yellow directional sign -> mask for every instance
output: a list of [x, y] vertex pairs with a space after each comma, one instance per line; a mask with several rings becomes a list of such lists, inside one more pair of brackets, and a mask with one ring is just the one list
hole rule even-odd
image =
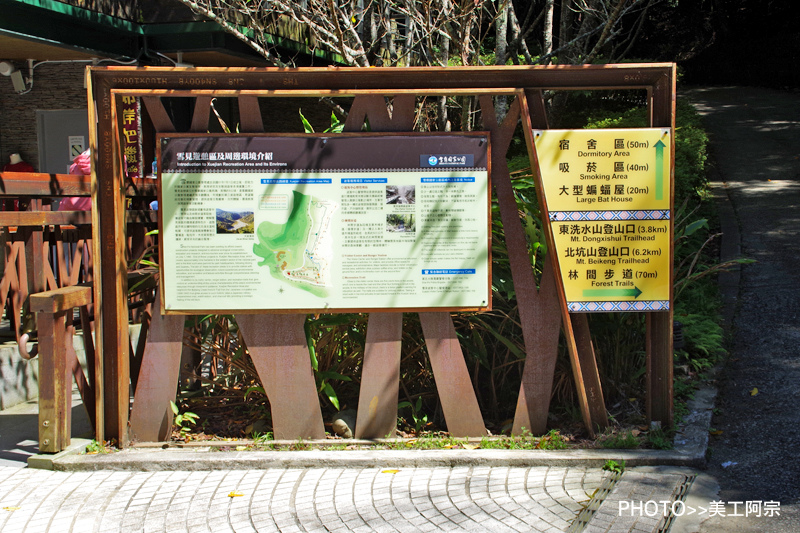
[[645, 129], [579, 130], [543, 130], [533, 132], [548, 216], [568, 308], [572, 312], [615, 311], [656, 311], [669, 309], [671, 281], [671, 244], [670, 129]]

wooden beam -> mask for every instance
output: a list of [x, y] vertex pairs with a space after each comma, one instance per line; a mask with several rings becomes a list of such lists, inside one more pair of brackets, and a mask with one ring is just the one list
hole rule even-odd
[[240, 118], [241, 131], [249, 133], [259, 133], [264, 132], [264, 128], [257, 96], [239, 96], [238, 99]]
[[143, 102], [156, 131], [160, 133], [169, 132], [176, 132], [175, 127], [165, 109], [160, 97], [158, 96], [142, 96], [142, 102]]
[[359, 396], [355, 437], [368, 439], [377, 438], [392, 437], [396, 435], [402, 329], [403, 313], [370, 313], [368, 320], [364, 359]]
[[[43, 226], [68, 226], [87, 225], [92, 223], [91, 211], [39, 211], [31, 212], [21, 211], [19, 212], [0, 212], [0, 226], [4, 227]], [[128, 222], [139, 222], [146, 221], [152, 223], [157, 222], [157, 211], [125, 211], [125, 217]]]
[[91, 304], [92, 300], [92, 289], [87, 286], [70, 286], [30, 295], [31, 310], [36, 312], [55, 313], [64, 312], [74, 308]]
[[90, 176], [82, 176], [63, 174], [29, 173], [3, 172], [0, 176], [0, 192], [5, 195], [12, 196], [89, 196], [91, 192], [91, 183]]
[[[26, 263], [27, 268], [28, 292], [32, 294], [44, 291], [46, 287], [44, 276], [44, 257], [41, 252], [43, 248], [44, 240], [43, 230], [40, 228], [33, 228], [27, 235], [25, 241], [25, 255], [28, 260]], [[42, 211], [42, 199], [31, 199], [30, 210]]]
[[228, 90], [206, 89], [118, 89], [113, 92], [126, 96], [145, 97], [160, 96], [194, 98], [231, 97], [295, 98], [300, 97], [311, 97], [350, 98], [360, 96], [373, 96], [392, 97], [404, 95], [415, 96], [474, 96], [482, 94], [501, 95], [514, 95], [520, 89], [513, 87], [505, 88], [479, 89], [472, 88], [466, 89], [461, 88], [443, 89], [363, 89], [327, 90], [323, 89], [295, 90], [291, 89], [279, 90]]
[[91, 67], [91, 74], [97, 81], [102, 80], [117, 89], [154, 89], [152, 79], [157, 76], [160, 90], [184, 90], [187, 84], [215, 79], [218, 87], [235, 87], [239, 90], [285, 90], [289, 88], [296, 91], [371, 89], [417, 90], [423, 93], [428, 89], [473, 89], [522, 88], [581, 90], [644, 89], [655, 84], [674, 65], [670, 63], [645, 64], [534, 66], [430, 67], [321, 68], [284, 69], [280, 68], [197, 68], [190, 71], [165, 67], [141, 67], [134, 70], [129, 67]]
[[452, 437], [481, 437], [487, 435], [482, 416], [451, 317], [449, 313], [433, 312], [424, 312], [419, 314], [436, 386], [448, 430]]
[[[674, 281], [672, 247], [670, 247], [671, 253], [669, 264], [670, 309], [666, 312], [658, 312], [646, 313], [646, 325], [647, 329], [646, 342], [647, 369], [646, 378], [647, 393], [646, 408], [648, 419], [652, 422], [658, 422], [663, 428], [671, 428], [674, 423], [673, 388], [673, 340], [674, 300], [673, 293]], [[676, 72], [674, 67], [656, 81], [650, 93], [650, 103], [651, 127], [671, 127], [674, 135], [670, 135], [670, 153], [675, 154], [675, 122]], [[674, 158], [671, 158], [670, 177], [670, 205], [674, 206]], [[674, 242], [674, 208], [671, 214], [669, 228], [669, 242]]]
[[304, 329], [305, 315], [240, 315], [235, 316], [241, 336], [247, 347], [270, 402], [275, 440], [293, 440], [300, 438], [321, 439], [326, 436]]
[[529, 257], [527, 241], [519, 216], [507, 164], [506, 153], [513, 137], [521, 111], [521, 103], [518, 99], [512, 103], [502, 124], [498, 124], [491, 96], [482, 96], [480, 100], [484, 127], [490, 131], [492, 139], [492, 180], [498, 201], [512, 276], [518, 303], [523, 337], [525, 342], [526, 358], [512, 432], [519, 435], [525, 429], [537, 435], [545, 433], [557, 353], [559, 327], [561, 319], [552, 278], [553, 269], [546, 267], [540, 282], [542, 289], [537, 291], [537, 284]]
[[131, 411], [130, 422], [131, 439], [143, 442], [149, 442], [169, 440], [171, 433], [173, 418], [170, 401], [175, 401], [180, 368], [180, 363], [185, 317], [162, 315], [160, 311], [160, 299], [157, 293], [153, 304], [151, 321], [147, 331], [140, 333], [148, 335], [141, 362], [138, 382]]
[[[589, 434], [593, 436], [597, 428], [602, 429], [608, 424], [595, 356], [585, 316], [573, 318], [569, 312], [563, 290], [556, 290], [562, 321], [562, 325], [578, 396], [578, 401], [584, 424]], [[538, 201], [543, 214], [543, 229], [547, 240], [548, 250], [554, 251], [556, 249], [549, 221], [545, 217], [548, 212], [547, 202], [543, 192], [543, 179], [539, 170], [538, 157], [533, 140], [532, 116], [527, 104], [527, 98], [524, 93], [520, 92], [518, 100], [522, 109], [522, 124], [529, 155], [536, 180]], [[557, 287], [564, 287], [560, 272], [554, 263], [553, 271]], [[555, 257], [551, 255], [549, 259], [555, 262]]]
[[210, 96], [199, 96], [193, 95], [196, 96], [195, 105], [192, 122], [189, 131], [201, 133], [208, 131], [209, 118], [211, 103], [213, 98]]
[[103, 424], [104, 439], [108, 440], [115, 439], [121, 448], [128, 445], [129, 374], [128, 359], [128, 317], [126, 301], [127, 289], [127, 277], [118, 274], [126, 271], [125, 201], [121, 193], [123, 189], [122, 176], [119, 166], [116, 107], [110, 92], [110, 84], [105, 80], [97, 80], [96, 84], [88, 83], [87, 90], [96, 105], [90, 107], [90, 144], [96, 157], [93, 162], [92, 187], [96, 194], [93, 198], [92, 220], [94, 257], [99, 260], [100, 270], [94, 277], [96, 315], [97, 357], [102, 360], [102, 376], [97, 376], [103, 396], [102, 408], [104, 415], [98, 425]]
[[575, 338], [575, 347], [582, 380], [591, 423], [590, 434], [604, 430], [608, 425], [608, 417], [597, 364], [596, 356], [591, 338], [587, 315], [583, 313], [570, 313], [572, 331]]
[[556, 281], [553, 272], [552, 260], [546, 259], [540, 283], [536, 306], [525, 313], [526, 319], [521, 318], [527, 355], [524, 365], [512, 430], [512, 434], [521, 435], [526, 430], [535, 435], [541, 435], [546, 432], [558, 351], [558, 344], [561, 321], [561, 315], [557, 309], [558, 301]]
[[[392, 437], [396, 435], [403, 316], [402, 312], [374, 312], [369, 314], [355, 431], [356, 438], [375, 438]], [[373, 131], [409, 131], [413, 125], [414, 111], [414, 96], [405, 96], [396, 98], [394, 113], [390, 114], [384, 97], [379, 95], [362, 95], [355, 98], [345, 123], [344, 132], [359, 132], [367, 119]]]

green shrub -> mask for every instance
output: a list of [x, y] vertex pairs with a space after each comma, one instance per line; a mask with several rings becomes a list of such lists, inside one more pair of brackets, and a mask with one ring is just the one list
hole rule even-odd
[[[687, 199], [706, 198], [708, 191], [708, 185], [706, 171], [707, 150], [708, 138], [703, 128], [699, 115], [689, 103], [684, 101], [679, 101], [676, 106], [675, 159], [675, 205], [680, 205]], [[614, 116], [595, 119], [589, 122], [585, 128], [591, 129], [608, 128], [637, 128], [648, 127], [647, 109], [643, 107], [637, 107]]]

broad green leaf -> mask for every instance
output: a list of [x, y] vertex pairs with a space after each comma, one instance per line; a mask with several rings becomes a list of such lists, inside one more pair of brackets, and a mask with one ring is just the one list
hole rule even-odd
[[319, 378], [323, 380], [334, 379], [344, 381], [351, 381], [351, 378], [333, 371], [323, 371], [316, 374]]
[[299, 110], [298, 111], [302, 122], [303, 124], [305, 134], [306, 133], [314, 133], [314, 129], [304, 116], [299, 108]]
[[687, 225], [681, 235], [688, 237], [692, 235], [697, 231], [703, 227], [708, 228], [708, 223], [707, 219], [700, 219]]
[[266, 394], [265, 389], [261, 386], [252, 386], [247, 389], [245, 395], [245, 399], [247, 399], [250, 394], [254, 392], [257, 392], [266, 396]]
[[325, 385], [323, 389], [327, 397], [334, 407], [338, 410], [340, 409], [339, 403], [338, 396], [335, 391], [329, 383], [325, 383]]

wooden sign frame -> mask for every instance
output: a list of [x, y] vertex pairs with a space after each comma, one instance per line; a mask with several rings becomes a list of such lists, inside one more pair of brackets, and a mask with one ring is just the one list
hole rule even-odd
[[[367, 115], [374, 131], [408, 131], [413, 120], [414, 95], [479, 95], [485, 127], [493, 135], [492, 178], [501, 208], [527, 354], [513, 431], [542, 432], [546, 424], [561, 316], [551, 261], [547, 261], [542, 279], [537, 283], [528, 259], [524, 234], [517, 215], [505, 155], [520, 116], [538, 129], [547, 129], [542, 90], [585, 90], [646, 89], [651, 127], [674, 127], [676, 70], [672, 63], [541, 67], [470, 67], [246, 69], [229, 68], [89, 67], [87, 73], [93, 165], [93, 239], [99, 272], [95, 274], [94, 294], [97, 305], [97, 349], [104, 368], [98, 378], [97, 439], [115, 438], [121, 446], [129, 445], [129, 361], [127, 330], [124, 187], [118, 141], [117, 100], [123, 95], [140, 96], [157, 131], [176, 131], [159, 98], [163, 96], [189, 96], [197, 99], [190, 131], [205, 132], [211, 99], [215, 96], [238, 97], [243, 132], [263, 132], [258, 96], [357, 96], [348, 118], [349, 131], [357, 131]], [[395, 422], [397, 393], [391, 382], [399, 370], [399, 343], [402, 319], [399, 313], [370, 314], [362, 385], [377, 378], [371, 389], [362, 388], [357, 427], [360, 436], [377, 435]], [[473, 391], [464, 389], [463, 359], [448, 313], [420, 313], [448, 427], [453, 435], [477, 435], [482, 429]], [[164, 401], [174, 394], [178, 371], [174, 354], [179, 348], [183, 317], [167, 317], [152, 327], [146, 355], [169, 350], [170, 356], [143, 361], [136, 396], [153, 400], [134, 403], [130, 427], [154, 424], [143, 412], [154, 410], [156, 430], [134, 435], [141, 441], [160, 437], [171, 422]], [[647, 314], [647, 408], [649, 419], [672, 426], [672, 310]], [[585, 315], [563, 315], [566, 335], [575, 341], [571, 354], [583, 419], [590, 433], [608, 423]], [[239, 321], [252, 352], [255, 345], [261, 378], [278, 370], [270, 354], [282, 354], [301, 362], [305, 340], [297, 332], [300, 315], [284, 315], [266, 323], [249, 314]], [[265, 382], [271, 400], [287, 393], [286, 401], [272, 405], [277, 435], [320, 436], [319, 405], [302, 413], [283, 412], [316, 395], [316, 391], [301, 393]], [[495, 122], [493, 96], [519, 94], [502, 123]], [[277, 428], [277, 422], [290, 414], [315, 426]], [[394, 96], [394, 112], [388, 112], [383, 96]], [[453, 411], [469, 412], [463, 416], [450, 418]], [[295, 375], [283, 375], [281, 380], [290, 382]]]

